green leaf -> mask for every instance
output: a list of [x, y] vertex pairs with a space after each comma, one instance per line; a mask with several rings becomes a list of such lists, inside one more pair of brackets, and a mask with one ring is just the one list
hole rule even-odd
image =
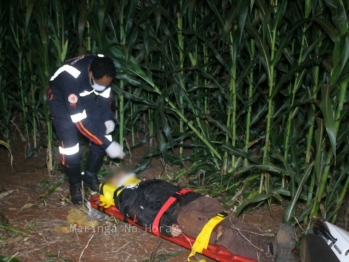
[[267, 171], [281, 174], [290, 175], [286, 172], [287, 171], [283, 169], [278, 167], [273, 164], [269, 163], [269, 164], [258, 165], [254, 165], [255, 168], [258, 168], [264, 171]]
[[243, 210], [245, 207], [251, 204], [255, 203], [259, 203], [264, 201], [268, 199], [273, 195], [269, 194], [260, 194], [258, 193], [257, 195], [249, 199], [244, 200], [241, 205], [240, 204], [236, 211], [236, 215], [239, 216], [239, 215]]
[[323, 84], [321, 87], [321, 99], [320, 106], [322, 113], [324, 117], [324, 122], [325, 126], [332, 148], [334, 156], [336, 156], [336, 139], [335, 122], [334, 109], [332, 104], [332, 100], [331, 93], [332, 89], [331, 86]]
[[237, 8], [232, 7], [229, 12], [223, 28], [223, 38], [226, 38], [232, 30], [231, 30], [234, 23], [239, 13]]
[[248, 26], [247, 25], [246, 29], [249, 34], [255, 39], [257, 47], [258, 47], [259, 53], [262, 59], [262, 61], [264, 68], [267, 73], [268, 79], [270, 79], [271, 75], [271, 70], [270, 72], [271, 66], [270, 55], [269, 48], [266, 43], [262, 41], [262, 39], [255, 28]]
[[224, 23], [220, 12], [218, 11], [217, 6], [215, 2], [211, 0], [206, 0], [207, 3], [213, 12], [216, 17], [218, 22], [219, 22], [221, 28], [224, 28]]
[[320, 181], [324, 167], [325, 159], [324, 161], [324, 156], [325, 152], [323, 151], [324, 145], [324, 138], [323, 140], [325, 130], [324, 129], [324, 123], [323, 119], [317, 118], [316, 120], [318, 128], [316, 129], [315, 134], [316, 149], [315, 152], [316, 152], [315, 159], [315, 169], [317, 176], [318, 181]]
[[265, 0], [257, 0], [255, 1], [258, 7], [260, 12], [260, 16], [262, 21], [263, 27], [262, 25], [263, 31], [263, 39], [267, 33], [270, 33], [269, 23], [271, 16], [272, 9], [268, 6], [267, 5]]
[[313, 204], [313, 200], [311, 203], [304, 208], [303, 209], [297, 220], [298, 220], [299, 223], [303, 222], [304, 218], [309, 215], [312, 209], [314, 202]]
[[277, 29], [281, 23], [282, 19], [284, 19], [285, 13], [287, 7], [288, 1], [281, 1], [281, 2], [277, 8], [277, 10], [274, 19], [274, 24], [273, 29], [276, 30], [278, 30]]
[[146, 158], [144, 158], [132, 171], [133, 173], [138, 174], [144, 171], [148, 166], [152, 160], [152, 158], [150, 157]]
[[138, 80], [134, 78], [127, 74], [117, 74], [116, 79], [122, 80], [129, 84], [133, 85], [134, 86], [140, 86], [141, 84], [142, 83]]
[[223, 151], [227, 152], [232, 155], [239, 157], [242, 157], [247, 159], [254, 163], [259, 164], [260, 162], [260, 161], [252, 156], [248, 155], [246, 152], [239, 148], [238, 148], [226, 143], [224, 143], [221, 148]]
[[88, 15], [88, 12], [84, 11], [83, 10], [80, 14], [78, 24], [78, 35], [80, 43], [82, 44], [83, 40], [83, 37], [86, 24]]
[[25, 25], [25, 29], [27, 32], [29, 24], [33, 9], [36, 2], [36, 0], [30, 0], [29, 2], [28, 0], [27, 11], [26, 9]]
[[327, 20], [320, 18], [314, 18], [314, 21], [318, 23], [324, 30], [333, 42], [335, 42], [337, 38], [337, 32], [334, 26]]
[[[160, 120], [161, 124], [161, 128], [165, 135], [173, 151], [174, 147], [174, 143], [172, 137], [170, 125], [168, 123], [167, 117], [166, 117], [164, 108], [165, 106], [165, 99], [161, 99], [160, 107], [159, 108]], [[165, 93], [164, 95], [166, 95]]]
[[303, 190], [303, 187], [307, 181], [311, 173], [313, 168], [314, 162], [313, 162], [309, 164], [308, 163], [304, 171], [304, 173], [300, 182], [298, 185], [298, 187], [294, 197], [293, 197], [291, 201], [288, 205], [285, 211], [284, 216], [284, 221], [288, 223], [290, 223], [294, 218], [295, 214], [296, 204], [298, 203], [298, 199], [302, 190]]
[[349, 55], [349, 33], [344, 36], [340, 37], [335, 43], [333, 53], [332, 59], [333, 61], [333, 68], [331, 74], [331, 83], [335, 84], [341, 76], [344, 68], [349, 62], [348, 63]]
[[113, 85], [113, 90], [119, 95], [121, 95], [128, 99], [129, 99], [136, 102], [140, 102], [147, 105], [153, 106], [155, 109], [156, 105], [154, 103], [150, 102], [147, 100], [142, 96], [137, 96], [127, 92], [121, 89], [114, 86]]
[[[277, 83], [273, 89], [272, 96], [273, 97], [278, 94], [280, 88], [287, 82], [288, 82], [294, 77], [296, 73], [304, 69], [311, 67], [311, 66], [315, 63], [311, 60], [305, 62], [300, 65], [293, 66], [289, 71], [288, 73], [283, 76], [281, 80]], [[306, 70], [303, 70], [298, 79], [299, 87], [302, 82], [302, 78], [305, 76], [306, 72]]]
[[348, 28], [349, 30], [348, 11], [348, 5], [346, 8], [344, 5], [343, 0], [325, 0], [325, 2], [330, 9], [332, 14], [332, 19], [333, 21], [342, 36], [343, 35], [349, 32]]
[[0, 255], [0, 262], [20, 262], [20, 260], [18, 258], [10, 256], [2, 255]]

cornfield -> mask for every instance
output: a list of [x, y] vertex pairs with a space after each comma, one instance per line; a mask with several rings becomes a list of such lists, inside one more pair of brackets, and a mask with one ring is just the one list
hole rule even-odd
[[[21, 0], [17, 1], [0, 1], [0, 81], [1, 107], [0, 138], [10, 144], [14, 138], [12, 134], [18, 131], [25, 142], [28, 155], [41, 147], [47, 148], [47, 168], [50, 173], [53, 168], [53, 150], [56, 140], [51, 125], [46, 96], [50, 76], [66, 59], [89, 53], [102, 53], [114, 59], [118, 72], [112, 88], [115, 96], [116, 120], [120, 129], [113, 133], [122, 144], [127, 136], [132, 140], [131, 149], [148, 143], [154, 146], [137, 168], [137, 172], [143, 171], [154, 157], [160, 157], [167, 163], [182, 167], [172, 176], [175, 181], [185, 178], [195, 187], [214, 196], [222, 196], [231, 205], [236, 205], [238, 215], [247, 208], [265, 203], [282, 202], [287, 204], [284, 220], [292, 224], [304, 222], [310, 224], [311, 219], [318, 217], [335, 222], [349, 185], [349, 148], [348, 88], [349, 78], [349, 37], [348, 2], [341, 0], [182, 0], [175, 1], [165, 0], [118, 0], [51, 1], [45, 0]], [[142, 132], [145, 138], [136, 142], [135, 134]], [[304, 204], [301, 212], [295, 212], [298, 203]]]

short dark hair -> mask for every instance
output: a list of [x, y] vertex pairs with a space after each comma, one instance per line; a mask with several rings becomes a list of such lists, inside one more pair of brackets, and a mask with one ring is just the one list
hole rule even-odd
[[116, 69], [114, 63], [112, 59], [108, 57], [97, 57], [91, 62], [90, 69], [88, 69], [92, 72], [94, 79], [98, 80], [99, 79], [103, 78], [104, 76], [113, 77], [111, 78], [115, 77], [116, 73]]

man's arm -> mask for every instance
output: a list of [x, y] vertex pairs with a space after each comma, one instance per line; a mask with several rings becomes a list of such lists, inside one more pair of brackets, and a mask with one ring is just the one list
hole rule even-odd
[[98, 93], [98, 95], [97, 100], [100, 111], [103, 115], [105, 121], [112, 120], [114, 120], [114, 115], [111, 109], [111, 105], [114, 99], [113, 98], [112, 91], [110, 87], [107, 88], [107, 89], [102, 92]]

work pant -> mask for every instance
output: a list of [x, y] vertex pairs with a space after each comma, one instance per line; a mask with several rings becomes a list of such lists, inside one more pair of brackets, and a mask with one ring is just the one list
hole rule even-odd
[[[70, 168], [80, 165], [81, 157], [82, 153], [79, 146], [78, 134], [78, 130], [75, 125], [70, 118], [66, 119], [54, 118], [53, 121], [54, 128], [59, 140], [60, 145], [59, 150], [62, 164], [67, 167]], [[105, 153], [104, 149], [100, 146], [90, 141], [89, 150], [95, 154], [100, 155], [104, 155]]]
[[[273, 261], [273, 256], [270, 254], [268, 245], [274, 240], [262, 235], [262, 232], [244, 223], [236, 217], [229, 215], [214, 229], [211, 235], [210, 244], [214, 244], [224, 246], [232, 253], [255, 259], [259, 261]], [[179, 225], [184, 226], [183, 232], [191, 237], [196, 238], [208, 221], [213, 217], [224, 210], [222, 206], [217, 199], [205, 197], [200, 197], [182, 208], [179, 213], [177, 221]], [[217, 235], [219, 226], [222, 234], [217, 241]]]

